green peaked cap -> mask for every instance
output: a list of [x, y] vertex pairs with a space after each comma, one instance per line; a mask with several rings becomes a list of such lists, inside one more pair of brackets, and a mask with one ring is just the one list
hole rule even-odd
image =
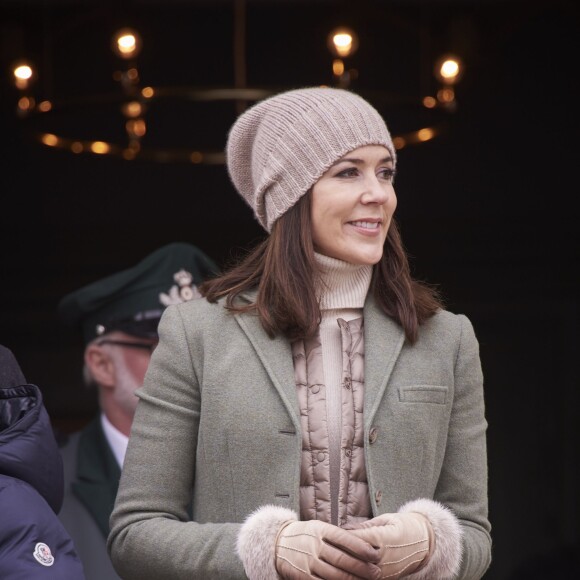
[[60, 302], [58, 308], [59, 317], [67, 325], [80, 328], [86, 343], [99, 336], [115, 330], [120, 330], [132, 335], [149, 338], [157, 338], [157, 325], [163, 311], [168, 305], [186, 301], [199, 296], [196, 286], [219, 270], [214, 262], [198, 248], [188, 243], [172, 243], [158, 249], [146, 257], [134, 267], [121, 271], [83, 287], [65, 296]]

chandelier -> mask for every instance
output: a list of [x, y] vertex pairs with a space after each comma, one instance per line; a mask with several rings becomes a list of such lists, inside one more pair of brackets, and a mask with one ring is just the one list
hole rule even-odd
[[[202, 147], [153, 146], [148, 139], [149, 127], [157, 104], [171, 99], [193, 104], [213, 102], [230, 102], [238, 114], [253, 103], [288, 88], [281, 89], [248, 87], [245, 80], [245, 1], [237, 0], [234, 14], [235, 82], [233, 87], [199, 88], [190, 86], [166, 87], [142, 82], [139, 67], [139, 56], [146, 41], [135, 28], [122, 28], [113, 35], [110, 46], [117, 58], [117, 70], [112, 72], [118, 91], [107, 94], [94, 94], [67, 100], [47, 99], [35, 91], [35, 81], [41, 73], [31, 62], [20, 61], [13, 64], [12, 75], [17, 92], [16, 114], [23, 120], [30, 123], [28, 132], [31, 138], [45, 147], [80, 154], [117, 157], [129, 161], [139, 159], [157, 162], [181, 162], [212, 165], [224, 163], [223, 148], [214, 150]], [[455, 86], [462, 76], [465, 67], [458, 56], [444, 53], [433, 64], [433, 73], [437, 83], [432, 93], [404, 99], [405, 103], [427, 110], [443, 112], [437, 121], [407, 132], [393, 135], [394, 146], [398, 149], [431, 141], [445, 130], [447, 116], [456, 110]], [[326, 42], [329, 53], [329, 65], [332, 71], [332, 86], [349, 89], [360, 73], [349, 65], [350, 58], [357, 51], [360, 41], [354, 29], [344, 26], [329, 31]], [[87, 131], [81, 136], [74, 133], [80, 126], [69, 123], [69, 129], [65, 131], [58, 120], [74, 108], [85, 111], [105, 106], [116, 108], [121, 114], [119, 118], [121, 139], [106, 139], [97, 133], [87, 136]], [[369, 99], [372, 103], [380, 99], [391, 106], [401, 100], [400, 96], [375, 91]], [[365, 97], [364, 91], [356, 90]]]

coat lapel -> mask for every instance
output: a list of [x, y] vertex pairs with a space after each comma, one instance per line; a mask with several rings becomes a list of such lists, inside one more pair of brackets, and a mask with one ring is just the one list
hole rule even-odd
[[[293, 423], [298, 433], [300, 428], [300, 415], [295, 383], [291, 345], [287, 338], [279, 335], [272, 339], [265, 332], [257, 315], [245, 313], [235, 315], [237, 322], [250, 341], [267, 373], [278, 392], [292, 419]], [[253, 294], [245, 293], [243, 297], [250, 300], [254, 298]]]
[[121, 471], [108, 445], [100, 424], [100, 419], [98, 418], [83, 430], [79, 442], [77, 460], [77, 481], [72, 484], [73, 492], [90, 513], [105, 538], [109, 535], [109, 518], [113, 508], [118, 486]]
[[383, 396], [389, 379], [404, 342], [405, 337], [403, 328], [380, 310], [373, 297], [369, 295], [365, 304], [364, 311], [365, 368], [365, 391], [364, 404], [365, 428], [370, 426]]
[[[404, 329], [380, 310], [373, 297], [369, 295], [364, 307], [365, 363], [365, 425], [370, 425], [381, 401], [388, 381], [405, 340]], [[281, 336], [270, 339], [263, 329], [258, 316], [250, 314], [236, 314], [236, 319], [242, 330], [248, 337], [265, 369], [279, 393], [292, 418], [295, 427], [299, 430], [299, 408], [297, 399], [291, 348], [289, 341]], [[252, 302], [254, 295], [247, 292], [243, 297]]]

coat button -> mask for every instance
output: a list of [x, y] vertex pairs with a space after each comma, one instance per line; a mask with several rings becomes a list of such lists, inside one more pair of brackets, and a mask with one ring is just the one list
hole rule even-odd
[[345, 454], [347, 457], [351, 457], [352, 452], [351, 449], [347, 448], [346, 450], [345, 448]]
[[351, 377], [347, 376], [344, 381], [344, 387], [348, 390], [352, 389], [351, 388]]
[[377, 490], [377, 491], [375, 494], [375, 499], [377, 506], [380, 506], [382, 498], [382, 492], [381, 490]]
[[314, 395], [315, 394], [319, 393], [320, 389], [320, 385], [316, 384], [311, 387], [311, 391]]
[[317, 457], [318, 461], [320, 462], [324, 461], [325, 457], [325, 453], [321, 452], [318, 452]]
[[376, 427], [372, 427], [369, 433], [369, 443], [371, 444], [375, 443], [378, 437], [378, 430]]

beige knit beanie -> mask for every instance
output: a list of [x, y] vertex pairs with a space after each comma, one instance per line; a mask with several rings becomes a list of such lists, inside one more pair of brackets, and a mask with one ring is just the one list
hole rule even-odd
[[384, 145], [396, 161], [395, 149], [384, 121], [377, 111], [361, 97], [346, 90], [330, 88], [304, 88], [279, 94], [257, 103], [238, 118], [230, 130], [226, 150], [227, 167], [232, 181], [239, 193], [252, 208], [260, 224], [269, 232], [274, 222], [297, 202], [317, 181], [334, 162], [356, 148], [367, 145]]

